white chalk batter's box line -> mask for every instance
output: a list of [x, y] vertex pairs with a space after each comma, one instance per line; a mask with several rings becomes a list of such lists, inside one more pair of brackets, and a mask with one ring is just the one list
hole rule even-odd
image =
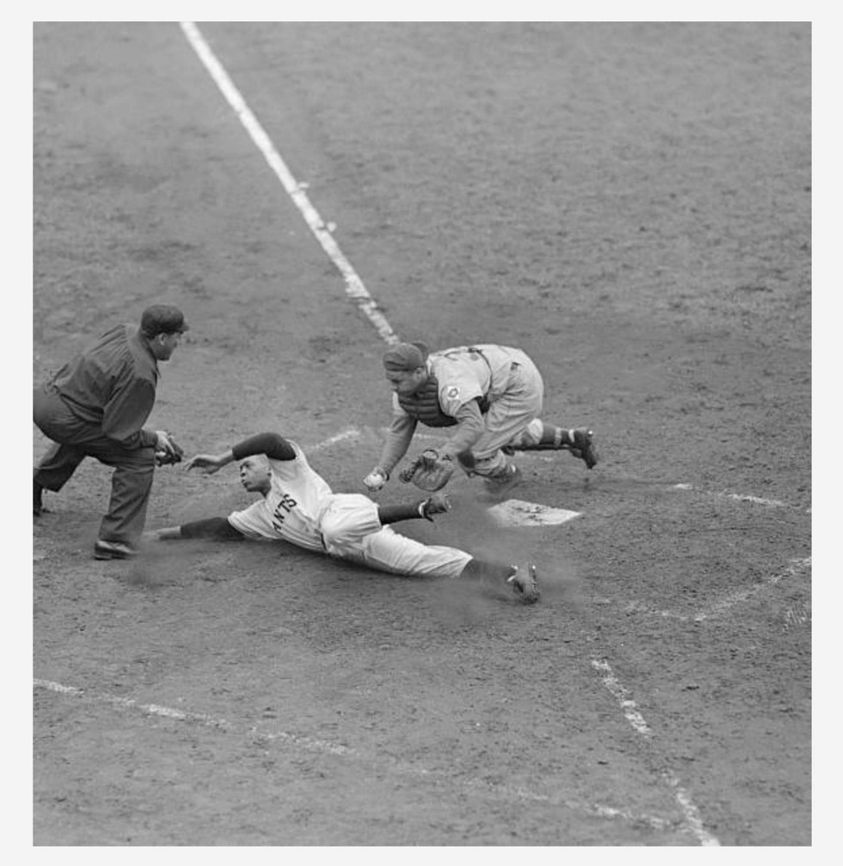
[[[267, 730], [258, 725], [240, 725], [206, 714], [181, 710], [157, 704], [139, 702], [133, 699], [89, 692], [83, 689], [37, 678], [33, 680], [34, 688], [77, 698], [82, 698], [120, 710], [132, 710], [145, 715], [212, 728], [222, 732], [248, 737], [258, 744], [278, 743], [301, 750], [342, 758], [356, 759], [369, 762], [378, 761], [386, 763], [393, 771], [434, 781], [440, 784], [448, 779], [443, 773], [416, 766], [387, 755], [366, 754], [346, 745], [280, 730]], [[517, 787], [476, 780], [455, 782], [459, 787], [486, 792], [508, 800], [523, 800], [557, 806], [607, 819], [617, 819], [663, 831], [682, 826], [682, 821], [638, 813], [602, 804], [591, 804], [553, 795], [542, 794], [523, 787]]]
[[[765, 579], [759, 584], [727, 594], [695, 613], [682, 613], [674, 610], [654, 608], [644, 603], [632, 599], [624, 605], [623, 612], [629, 614], [643, 614], [666, 619], [673, 619], [684, 622], [705, 622], [715, 619], [738, 604], [743, 603], [759, 593], [789, 578], [798, 578], [811, 573], [811, 557], [791, 559], [785, 569]], [[784, 630], [806, 622], [810, 617], [810, 608], [806, 604], [796, 610], [791, 609], [786, 612], [784, 619]]]
[[[669, 490], [691, 492], [710, 497], [725, 499], [776, 508], [798, 509], [798, 507], [779, 500], [763, 498], [758, 496], [721, 491], [721, 492], [710, 491], [689, 483], [665, 484]], [[527, 452], [520, 452], [519, 458], [528, 458], [541, 460], [547, 462], [555, 461], [557, 457]], [[420, 438], [441, 441], [441, 437], [417, 432], [416, 438]], [[810, 514], [812, 509], [808, 508], [805, 513]], [[386, 427], [382, 431], [386, 433]]]
[[[774, 508], [783, 508], [799, 510], [804, 510], [799, 507], [791, 505], [782, 501], [764, 498], [751, 495], [725, 492], [718, 492], [708, 491], [691, 484], [685, 483], [671, 485], [671, 489], [698, 493], [709, 497], [727, 499], [752, 504], [756, 504]], [[804, 509], [806, 513], [811, 514], [811, 508]]]
[[[536, 526], [561, 525], [583, 513], [516, 499], [511, 499], [487, 510], [500, 525], [517, 526]], [[681, 483], [668, 486], [670, 490], [692, 492], [708, 496], [770, 507], [792, 508], [783, 502], [749, 495], [721, 492], [719, 493], [707, 491], [691, 484]], [[356, 428], [350, 428], [305, 449], [306, 453], [314, 453], [344, 442], [357, 441], [364, 437], [364, 432]], [[415, 438], [441, 442], [441, 436], [423, 433], [416, 433]], [[386, 428], [367, 428], [369, 433], [382, 436], [386, 432]], [[555, 457], [541, 457], [542, 460], [555, 460]]]
[[[628, 601], [623, 611], [629, 614], [642, 614], [687, 622], [705, 622], [713, 619], [762, 591], [775, 585], [785, 578], [796, 577], [811, 570], [811, 558], [792, 559], [785, 570], [766, 579], [757, 585], [725, 595], [702, 609], [692, 613], [684, 613], [667, 609], [657, 609], [636, 600]], [[486, 510], [500, 526], [537, 526], [562, 525], [582, 513], [515, 499], [509, 499]], [[676, 490], [697, 492], [770, 507], [786, 507], [783, 502], [735, 494], [711, 494], [689, 484], [678, 484], [671, 487]], [[350, 428], [312, 447], [310, 451], [318, 451], [344, 441], [360, 439], [364, 434], [356, 428]], [[787, 630], [810, 620], [810, 611], [807, 606], [796, 609], [788, 610], [783, 627]], [[417, 434], [420, 438], [433, 439], [441, 438], [428, 434]]]
[[[700, 813], [687, 790], [682, 786], [678, 777], [669, 767], [661, 770], [661, 777], [670, 789], [683, 816], [683, 829], [692, 834], [703, 847], [718, 847], [720, 843], [714, 836], [705, 829]], [[604, 686], [614, 696], [633, 730], [647, 742], [652, 743], [652, 731], [628, 691], [619, 681], [606, 659], [594, 659], [591, 663], [593, 668], [599, 672]]]
[[[487, 512], [499, 526], [551, 526], [563, 524], [580, 515], [580, 512], [555, 507], [516, 499], [510, 499], [488, 508]], [[338, 434], [304, 449], [306, 453], [316, 453], [341, 443], [359, 440], [365, 434], [356, 428], [350, 428]], [[422, 434], [416, 434], [420, 438], [435, 438]]]

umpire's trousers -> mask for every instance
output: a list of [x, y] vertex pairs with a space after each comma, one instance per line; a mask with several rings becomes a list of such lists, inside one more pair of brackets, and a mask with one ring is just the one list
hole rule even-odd
[[85, 457], [90, 456], [114, 468], [109, 506], [100, 526], [98, 539], [136, 546], [144, 529], [148, 502], [153, 482], [155, 463], [153, 446], [127, 449], [104, 436], [100, 427], [81, 420], [73, 414], [54, 388], [48, 385], [34, 389], [33, 404], [34, 421], [41, 431], [54, 443], [35, 468], [34, 481], [46, 490], [59, 491], [70, 478]]

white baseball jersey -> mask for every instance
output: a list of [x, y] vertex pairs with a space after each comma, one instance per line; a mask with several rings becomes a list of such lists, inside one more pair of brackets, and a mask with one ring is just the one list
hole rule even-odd
[[282, 539], [303, 548], [325, 552], [336, 557], [355, 561], [393, 574], [457, 577], [472, 558], [470, 554], [455, 548], [426, 545], [404, 536], [381, 524], [377, 504], [363, 494], [335, 494], [324, 479], [310, 467], [302, 450], [296, 443], [287, 440], [295, 452], [295, 460], [268, 460], [270, 471], [270, 492], [245, 510], [232, 512], [227, 521], [248, 538], [271, 540]]
[[294, 460], [283, 461], [267, 458], [270, 469], [270, 492], [245, 510], [232, 512], [228, 518], [229, 522], [245, 536], [253, 539], [286, 540], [301, 547], [314, 550], [324, 550], [320, 525], [320, 519], [332, 496], [332, 490], [322, 477], [312, 469], [300, 447], [295, 443], [289, 442], [296, 455]]

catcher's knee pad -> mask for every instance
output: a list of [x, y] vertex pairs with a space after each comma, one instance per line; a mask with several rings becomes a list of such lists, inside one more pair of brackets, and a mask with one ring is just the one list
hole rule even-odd
[[536, 418], [532, 420], [522, 432], [516, 436], [508, 443], [508, 447], [519, 449], [527, 448], [537, 445], [541, 442], [545, 430], [545, 426], [541, 419]]

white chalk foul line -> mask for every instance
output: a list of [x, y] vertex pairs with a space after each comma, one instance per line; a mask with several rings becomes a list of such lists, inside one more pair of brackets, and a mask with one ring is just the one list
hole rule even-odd
[[[603, 660], [592, 660], [591, 665], [602, 674], [602, 682], [609, 692], [617, 699], [626, 719], [637, 733], [648, 741], [652, 741], [652, 731], [626, 689], [618, 680], [607, 661]], [[687, 791], [682, 787], [678, 778], [671, 770], [665, 770], [661, 776], [671, 789], [683, 815], [683, 823], [686, 829], [692, 833], [702, 846], [719, 846], [719, 841], [705, 829], [698, 810]]]
[[398, 342], [398, 338], [350, 263], [340, 249], [322, 218], [310, 202], [303, 187], [292, 174], [265, 131], [193, 22], [180, 22], [181, 29], [190, 44], [270, 167], [274, 172], [298, 209], [312, 232], [345, 281], [347, 296], [352, 299], [386, 342], [390, 344]]
[[[184, 35], [272, 170], [276, 175], [323, 249], [342, 275], [346, 285], [346, 295], [355, 302], [387, 344], [398, 343], [399, 339], [351, 264], [334, 239], [328, 226], [313, 206], [304, 190], [306, 185], [298, 182], [289, 169], [269, 137], [198, 29], [193, 22], [179, 22]], [[778, 507], [787, 507], [783, 502], [746, 495], [724, 493], [711, 495]], [[701, 491], [690, 484], [675, 484], [675, 489]]]
[[[308, 751], [334, 756], [367, 759], [358, 750], [338, 743], [279, 730], [264, 730], [258, 725], [247, 726], [233, 724], [225, 720], [205, 714], [185, 711], [151, 703], [142, 703], [132, 699], [88, 692], [84, 689], [64, 685], [53, 681], [35, 678], [33, 682], [34, 687], [57, 693], [90, 700], [120, 709], [137, 711], [145, 715], [198, 724], [231, 733], [237, 733], [248, 736], [260, 743], [278, 742]], [[468, 789], [490, 791], [502, 797], [557, 805], [607, 819], [619, 819], [661, 830], [669, 829], [675, 823], [670, 820], [644, 814], [639, 814], [600, 804], [591, 804], [534, 792], [522, 787], [514, 787], [476, 780], [459, 780], [458, 784]], [[388, 756], [381, 759], [391, 765], [398, 772], [424, 778], [441, 779], [442, 774]]]
[[[338, 246], [326, 224], [310, 202], [304, 190], [289, 170], [267, 134], [196, 27], [192, 22], [182, 22], [181, 27], [186, 37], [233, 110], [299, 210], [314, 235], [345, 280], [347, 296], [353, 300], [387, 343], [397, 343], [398, 338], [357, 274]], [[705, 833], [699, 820], [694, 818], [695, 807], [676, 783], [676, 796], [685, 811], [688, 824], [703, 844], [718, 844], [714, 838]], [[202, 718], [154, 705], [138, 705], [143, 711], [173, 718], [198, 720]], [[136, 706], [132, 700], [115, 698], [108, 701], [127, 706]], [[74, 690], [53, 683], [45, 686], [74, 693]], [[275, 737], [284, 739], [294, 736], [281, 731]]]

